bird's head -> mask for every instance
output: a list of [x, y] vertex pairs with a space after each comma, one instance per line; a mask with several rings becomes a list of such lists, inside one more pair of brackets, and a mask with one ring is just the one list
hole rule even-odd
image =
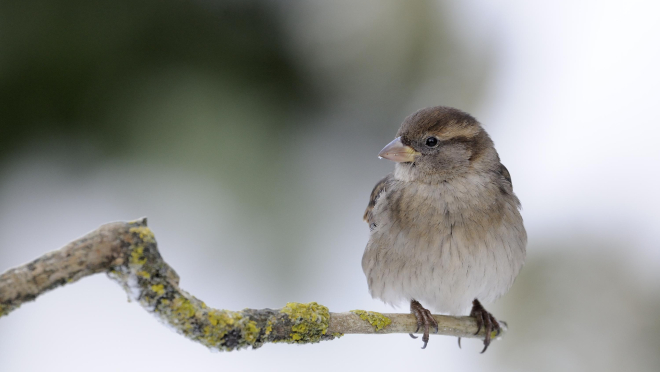
[[379, 157], [397, 162], [395, 174], [398, 178], [410, 181], [433, 182], [439, 182], [472, 172], [477, 172], [499, 163], [492, 141], [476, 119], [466, 113], [456, 109], [442, 106], [436, 106], [419, 110], [406, 118], [397, 133], [397, 137], [380, 151]]

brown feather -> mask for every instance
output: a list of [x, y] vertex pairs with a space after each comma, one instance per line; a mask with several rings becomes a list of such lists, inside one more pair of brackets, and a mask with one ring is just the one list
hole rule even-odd
[[376, 184], [371, 193], [369, 202], [364, 214], [363, 219], [370, 225], [374, 223], [372, 213], [377, 201], [380, 196], [386, 189], [387, 185], [393, 178], [393, 174], [389, 174], [382, 179]]

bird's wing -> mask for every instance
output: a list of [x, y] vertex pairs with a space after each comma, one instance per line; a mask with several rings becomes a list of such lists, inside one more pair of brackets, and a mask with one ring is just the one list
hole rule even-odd
[[510, 174], [507, 168], [502, 164], [500, 164], [500, 168], [499, 171], [500, 173], [508, 183], [512, 186], [512, 182]]
[[521, 205], [519, 200], [514, 193], [513, 190], [512, 182], [510, 174], [507, 168], [501, 163], [498, 172], [502, 179], [499, 182], [499, 187], [502, 194], [509, 197], [511, 201], [515, 204], [518, 209], [521, 209]]
[[386, 191], [388, 185], [393, 178], [393, 174], [389, 174], [378, 182], [373, 189], [371, 193], [369, 202], [364, 214], [363, 218], [370, 226], [374, 223], [373, 218], [373, 213], [372, 213], [377, 201], [384, 191]]
[[499, 188], [503, 195], [510, 195], [514, 197], [518, 206], [519, 202], [515, 196], [513, 190], [512, 182], [510, 174], [507, 168], [502, 164], [499, 165], [498, 172], [500, 179], [498, 182]]

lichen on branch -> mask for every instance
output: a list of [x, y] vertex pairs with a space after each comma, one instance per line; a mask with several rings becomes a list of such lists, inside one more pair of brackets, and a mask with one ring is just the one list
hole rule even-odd
[[350, 312], [358, 315], [361, 319], [366, 321], [373, 326], [376, 331], [378, 331], [388, 326], [393, 321], [389, 318], [380, 313], [376, 312], [360, 310], [351, 310]]
[[290, 303], [280, 310], [248, 310], [240, 311], [218, 310], [209, 307], [203, 302], [179, 288], [179, 277], [159, 254], [154, 236], [150, 229], [145, 226], [130, 227], [131, 243], [127, 250], [128, 259], [110, 269], [109, 276], [120, 284], [133, 299], [181, 334], [212, 349], [228, 351], [249, 347], [258, 348], [266, 342], [309, 343], [318, 342], [323, 339], [332, 339], [333, 335], [326, 335], [330, 313], [326, 307], [313, 303], [306, 304]]
[[[47, 254], [25, 265], [10, 270], [0, 275], [0, 319], [24, 303], [33, 300], [43, 293], [95, 273], [105, 272], [125, 289], [130, 298], [179, 333], [213, 350], [230, 351], [250, 347], [257, 349], [265, 343], [314, 343], [348, 334], [414, 333], [417, 327], [415, 317], [410, 314], [383, 314], [361, 310], [342, 313], [331, 313], [327, 307], [313, 302], [305, 304], [290, 302], [280, 309], [246, 309], [239, 311], [223, 310], [211, 308], [179, 287], [179, 276], [163, 259], [158, 250], [155, 237], [145, 218], [136, 221], [109, 223], [60, 249]], [[434, 315], [439, 325], [440, 334], [462, 337], [484, 337], [483, 329], [478, 335], [476, 323], [471, 317], [454, 317]]]

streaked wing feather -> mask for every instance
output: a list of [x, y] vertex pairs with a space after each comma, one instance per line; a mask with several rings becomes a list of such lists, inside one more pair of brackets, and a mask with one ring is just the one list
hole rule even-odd
[[363, 219], [370, 225], [374, 224], [373, 210], [378, 200], [382, 193], [386, 190], [389, 183], [393, 178], [393, 174], [389, 174], [378, 182], [373, 189], [371, 193], [369, 202], [364, 214]]

